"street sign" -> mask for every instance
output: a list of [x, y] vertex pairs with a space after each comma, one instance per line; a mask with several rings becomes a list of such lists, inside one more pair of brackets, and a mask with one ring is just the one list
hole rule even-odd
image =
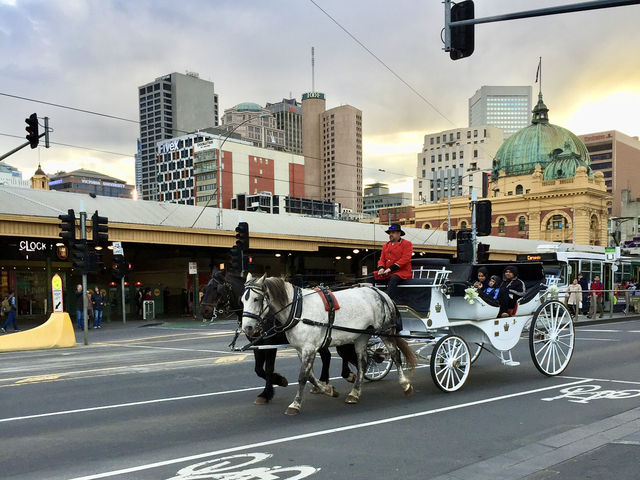
[[123, 250], [122, 243], [120, 242], [113, 242], [113, 255], [120, 255], [124, 256], [124, 252]]
[[614, 247], [605, 247], [605, 259], [608, 261], [615, 261], [617, 257], [616, 256], [616, 248]]
[[189, 262], [188, 267], [189, 271], [189, 275], [190, 274], [196, 275], [198, 272], [197, 262]]
[[64, 310], [63, 302], [62, 283], [61, 277], [56, 273], [52, 278], [52, 289], [53, 311], [56, 312], [63, 312]]

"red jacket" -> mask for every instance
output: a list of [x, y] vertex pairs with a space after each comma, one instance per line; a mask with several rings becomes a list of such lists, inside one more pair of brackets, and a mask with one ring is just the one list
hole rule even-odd
[[396, 275], [403, 279], [407, 279], [412, 278], [411, 261], [413, 251], [413, 247], [411, 242], [405, 239], [402, 239], [394, 244], [387, 242], [383, 247], [380, 259], [378, 263], [378, 267], [390, 268], [392, 273], [382, 276], [375, 275], [376, 279], [384, 279]]
[[590, 290], [597, 290], [597, 292], [591, 292], [592, 294], [594, 293], [598, 297], [602, 297], [603, 293], [602, 292], [603, 288], [603, 284], [599, 281], [597, 282], [592, 282], [590, 286]]

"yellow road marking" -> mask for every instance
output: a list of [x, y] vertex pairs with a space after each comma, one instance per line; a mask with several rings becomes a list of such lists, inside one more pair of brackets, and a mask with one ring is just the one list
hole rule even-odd
[[233, 363], [237, 362], [241, 362], [245, 360], [249, 356], [245, 354], [246, 355], [233, 355], [222, 357], [215, 359], [214, 363], [217, 364]]
[[66, 374], [49, 374], [47, 375], [42, 375], [38, 376], [26, 377], [22, 379], [15, 382], [17, 384], [38, 383], [43, 382], [47, 382], [56, 380], [65, 375]]

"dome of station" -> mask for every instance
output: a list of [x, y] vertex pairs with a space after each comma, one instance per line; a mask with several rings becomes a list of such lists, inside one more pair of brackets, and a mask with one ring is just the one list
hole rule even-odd
[[532, 111], [533, 115], [531, 125], [520, 130], [504, 141], [496, 154], [493, 164], [492, 176], [497, 179], [500, 171], [504, 171], [507, 176], [521, 175], [533, 173], [537, 164], [542, 167], [545, 180], [571, 177], [575, 176], [577, 168], [581, 166], [586, 167], [589, 176], [593, 177], [593, 172], [590, 167], [590, 158], [585, 144], [572, 132], [562, 127], [548, 123], [548, 109], [543, 102], [540, 92], [538, 103]]
[[256, 112], [263, 110], [263, 107], [258, 104], [251, 102], [244, 102], [235, 106], [234, 109], [241, 112], [243, 111]]

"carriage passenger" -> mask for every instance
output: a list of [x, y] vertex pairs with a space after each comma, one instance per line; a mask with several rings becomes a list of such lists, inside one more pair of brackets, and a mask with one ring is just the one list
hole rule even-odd
[[377, 270], [374, 276], [377, 281], [387, 281], [387, 288], [386, 292], [392, 300], [396, 301], [397, 286], [401, 281], [412, 278], [411, 261], [413, 251], [413, 247], [410, 241], [400, 238], [406, 234], [399, 224], [391, 224], [386, 232], [389, 236], [389, 240], [383, 247]]
[[498, 296], [498, 300], [500, 304], [500, 311], [499, 316], [506, 317], [515, 315], [518, 301], [526, 292], [526, 288], [524, 282], [518, 278], [518, 272], [517, 267], [513, 265], [510, 265], [505, 268], [503, 275], [503, 279]]
[[497, 300], [500, 289], [500, 279], [496, 274], [490, 277], [487, 287], [485, 289], [481, 290], [492, 299]]
[[489, 282], [489, 278], [488, 271], [486, 267], [479, 267], [477, 274], [477, 280], [473, 286], [477, 289], [481, 291], [485, 291], [488, 286]]

